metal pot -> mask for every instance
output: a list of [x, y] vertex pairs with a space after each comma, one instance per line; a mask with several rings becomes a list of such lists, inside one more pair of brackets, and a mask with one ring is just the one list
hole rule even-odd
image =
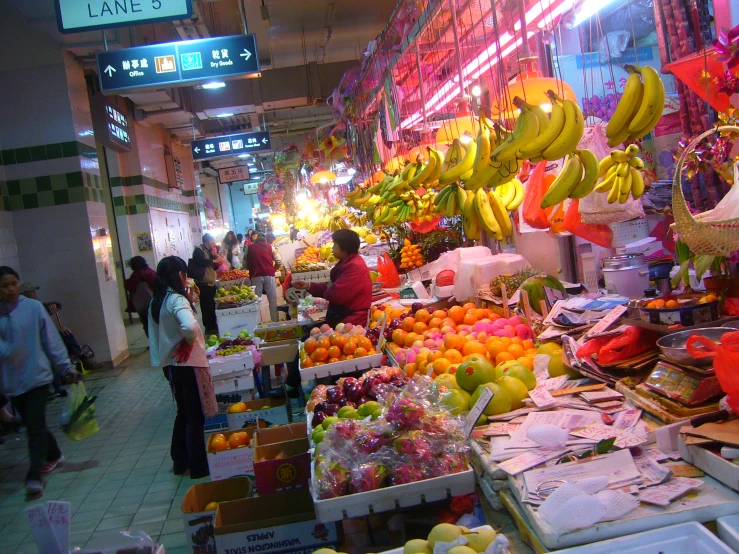
[[626, 254], [605, 258], [604, 260], [603, 273], [606, 286], [609, 290], [627, 298], [641, 298], [644, 290], [648, 288], [650, 283], [649, 270], [643, 254]]

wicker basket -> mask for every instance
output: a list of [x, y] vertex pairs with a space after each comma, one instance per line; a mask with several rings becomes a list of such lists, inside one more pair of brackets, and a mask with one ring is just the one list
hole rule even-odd
[[672, 226], [682, 241], [688, 244], [693, 252], [700, 255], [719, 255], [728, 256], [734, 251], [739, 249], [739, 218], [714, 221], [703, 221], [710, 211], [694, 216], [690, 212], [683, 193], [682, 184], [682, 168], [688, 154], [705, 138], [716, 132], [728, 131], [739, 132], [739, 126], [721, 126], [702, 133], [688, 145], [682, 154], [676, 166], [673, 181], [673, 204], [674, 222]]

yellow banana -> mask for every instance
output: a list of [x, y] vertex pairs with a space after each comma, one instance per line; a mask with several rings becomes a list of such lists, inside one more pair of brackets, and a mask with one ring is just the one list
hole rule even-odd
[[630, 158], [636, 156], [639, 152], [639, 147], [635, 144], [630, 144], [624, 151]]
[[542, 199], [540, 206], [543, 209], [553, 206], [562, 202], [568, 197], [571, 192], [582, 180], [583, 166], [579, 158], [572, 153], [567, 160], [563, 168]]
[[463, 159], [453, 167], [440, 175], [439, 180], [439, 184], [447, 184], [459, 180], [461, 176], [473, 168], [476, 154], [476, 144], [474, 141], [470, 141], [467, 145], [465, 154]]
[[502, 231], [495, 217], [489, 202], [489, 198], [484, 188], [480, 188], [475, 193], [473, 204], [479, 220], [482, 229], [496, 240], [503, 240], [504, 238]]
[[473, 167], [474, 171], [476, 172], [480, 171], [486, 167], [490, 160], [491, 149], [490, 138], [490, 132], [488, 128], [483, 125], [478, 136], [476, 158]]
[[633, 66], [626, 66], [626, 70], [631, 73], [627, 81], [622, 95], [613, 114], [610, 119], [606, 129], [606, 135], [609, 140], [609, 145], [614, 146], [624, 141], [622, 140], [612, 145], [610, 143], [612, 138], [620, 137], [624, 131], [627, 131], [631, 120], [635, 115], [641, 106], [644, 89], [641, 79], [638, 73], [632, 70]]
[[599, 166], [598, 177], [602, 177], [606, 175], [607, 171], [617, 163], [612, 156], [608, 155], [599, 162]]
[[619, 198], [620, 192], [621, 179], [615, 176], [611, 190], [607, 198], [607, 202], [611, 204], [616, 202]]
[[430, 157], [435, 159], [435, 166], [432, 174], [427, 177], [426, 183], [433, 183], [434, 181], [438, 181], [439, 176], [440, 176], [444, 159], [441, 153], [437, 150], [430, 147], [428, 148]]
[[505, 206], [508, 211], [515, 211], [522, 203], [524, 199], [525, 195], [525, 190], [522, 183], [516, 178], [511, 181], [513, 185], [515, 190], [515, 195], [513, 199], [510, 203]]
[[613, 150], [610, 155], [616, 163], [626, 162], [629, 160], [629, 156], [625, 151], [617, 150]]
[[455, 184], [448, 195], [446, 201], [445, 211], [447, 217], [452, 217], [456, 215], [456, 202], [457, 198], [456, 189], [457, 185]]
[[516, 97], [513, 101], [515, 105], [521, 109], [521, 113], [518, 117], [514, 130], [508, 138], [499, 145], [491, 155], [491, 159], [497, 161], [503, 161], [515, 158], [522, 148], [536, 138], [539, 132], [539, 122], [536, 116], [520, 98]]
[[584, 130], [584, 118], [579, 106], [572, 100], [567, 99], [563, 102], [565, 114], [565, 123], [561, 132], [555, 140], [546, 148], [541, 153], [542, 157], [546, 160], [552, 161], [557, 160], [574, 151], [582, 137]]
[[660, 77], [656, 70], [649, 66], [644, 66], [640, 68], [635, 68], [641, 75], [644, 80], [644, 92], [641, 106], [630, 122], [628, 128], [631, 137], [636, 138], [638, 135], [643, 136], [648, 133], [662, 114], [664, 109], [664, 99], [665, 95], [664, 86]]
[[442, 174], [447, 171], [453, 167], [459, 162], [460, 158], [461, 148], [461, 144], [458, 139], [454, 139], [448, 148], [445, 154], [441, 170]]
[[469, 191], [475, 191], [479, 188], [485, 186], [498, 171], [499, 170], [489, 165], [479, 171], [473, 173], [472, 177], [464, 182], [465, 189]]
[[573, 199], [578, 199], [583, 198], [593, 191], [599, 175], [599, 166], [597, 158], [593, 152], [584, 148], [583, 150], [576, 150], [576, 154], [582, 163], [583, 167], [583, 177], [579, 184], [570, 192], [569, 197]]
[[620, 181], [620, 195], [623, 195], [631, 191], [632, 177], [632, 173], [628, 171], [624, 176], [619, 177]]
[[523, 159], [529, 159], [539, 156], [543, 150], [549, 146], [561, 133], [565, 123], [565, 114], [564, 107], [551, 96], [552, 106], [551, 118], [545, 130], [540, 128], [538, 136], [520, 150], [520, 154]]
[[491, 190], [488, 194], [489, 202], [495, 218], [499, 225], [504, 238], [512, 235], [512, 224], [507, 211], [500, 197]]
[[460, 186], [456, 187], [457, 200], [457, 204], [458, 208], [461, 212], [466, 201], [466, 191]]
[[480, 233], [480, 225], [474, 207], [474, 201], [475, 193], [469, 193], [466, 198], [465, 203], [462, 209], [463, 226], [464, 226], [465, 233], [469, 239], [478, 240], [481, 238]]
[[630, 172], [632, 177], [631, 190], [631, 194], [634, 199], [640, 198], [644, 192], [645, 188], [645, 184], [643, 176], [641, 172], [637, 169], [631, 167]]
[[415, 190], [419, 186], [425, 183], [429, 177], [435, 169], [436, 161], [431, 155], [428, 162], [421, 171], [417, 173], [413, 179], [409, 181], [408, 185], [411, 189]]
[[624, 177], [628, 172], [628, 170], [630, 166], [628, 162], [620, 162], [617, 167], [616, 172], [617, 176], [620, 177]]
[[503, 206], [507, 207], [512, 201], [516, 194], [516, 190], [514, 185], [512, 181], [510, 181], [500, 186], [494, 191], [498, 195], [502, 202]]
[[527, 106], [530, 110], [536, 117], [539, 123], [539, 127], [538, 134], [545, 132], [549, 125], [549, 117], [541, 106], [535, 105], [527, 104]]

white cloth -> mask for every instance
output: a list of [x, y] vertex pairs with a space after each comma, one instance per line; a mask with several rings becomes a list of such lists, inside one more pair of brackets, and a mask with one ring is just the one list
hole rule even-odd
[[275, 277], [271, 276], [259, 276], [251, 278], [251, 282], [255, 289], [255, 294], [260, 301], [263, 293], [267, 295], [269, 305], [270, 317], [272, 322], [277, 322], [278, 320], [277, 302], [276, 291], [276, 284]]
[[[188, 300], [183, 296], [170, 290], [165, 298], [160, 311], [159, 323], [156, 323], [149, 312], [149, 335], [151, 363], [153, 367], [176, 366], [209, 367], [205, 349], [205, 342], [203, 333]], [[194, 339], [193, 348], [189, 359], [182, 364], [175, 362], [172, 356], [177, 345], [181, 342], [183, 338], [190, 340]]]

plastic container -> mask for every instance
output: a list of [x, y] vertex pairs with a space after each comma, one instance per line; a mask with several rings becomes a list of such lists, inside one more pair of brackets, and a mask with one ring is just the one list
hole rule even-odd
[[719, 538], [731, 548], [735, 551], [739, 553], [739, 514], [717, 518], [717, 525]]
[[258, 301], [241, 307], [225, 309], [217, 309], [216, 314], [219, 331], [222, 335], [228, 332], [238, 334], [239, 330], [246, 329], [252, 336], [260, 320], [260, 302]]
[[649, 287], [650, 282], [649, 269], [642, 254], [626, 254], [624, 255], [609, 257], [604, 259], [603, 273], [606, 287], [608, 290], [627, 298], [639, 298], [643, 295], [643, 291]]

